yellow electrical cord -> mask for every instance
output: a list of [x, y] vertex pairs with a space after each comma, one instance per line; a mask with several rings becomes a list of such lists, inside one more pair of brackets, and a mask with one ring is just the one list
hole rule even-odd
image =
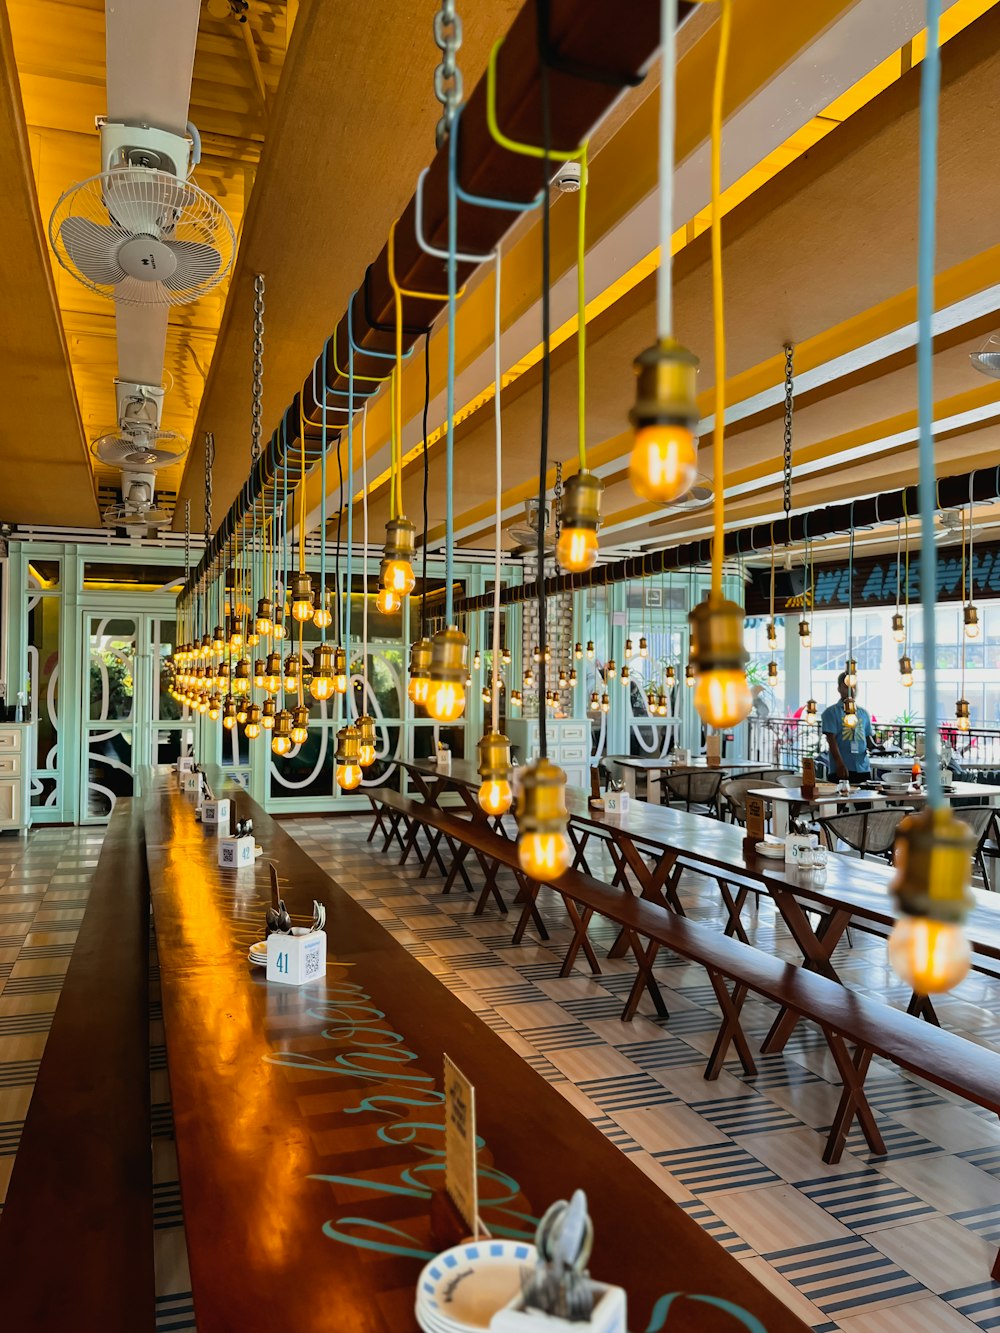
[[586, 387], [585, 370], [586, 351], [585, 288], [585, 228], [587, 189], [589, 171], [588, 156], [589, 140], [584, 140], [578, 149], [572, 150], [550, 150], [547, 154], [544, 148], [510, 139], [499, 127], [496, 109], [497, 61], [503, 38], [494, 44], [490, 54], [487, 73], [487, 124], [491, 136], [498, 145], [515, 154], [542, 160], [547, 156], [551, 161], [562, 162], [578, 161], [582, 170], [578, 202], [577, 248], [578, 362], [578, 452], [580, 470], [586, 470], [586, 441], [585, 418]]
[[300, 474], [299, 489], [300, 493], [299, 506], [299, 572], [305, 572], [305, 529], [306, 507], [305, 498], [306, 478], [305, 422], [304, 413], [300, 396]]
[[715, 388], [713, 446], [713, 465], [714, 477], [711, 594], [713, 599], [721, 599], [724, 544], [724, 467], [726, 346], [725, 342], [721, 220], [721, 156], [724, 88], [732, 21], [732, 0], [721, 0], [721, 23], [713, 92], [711, 123], [711, 262], [714, 324]]

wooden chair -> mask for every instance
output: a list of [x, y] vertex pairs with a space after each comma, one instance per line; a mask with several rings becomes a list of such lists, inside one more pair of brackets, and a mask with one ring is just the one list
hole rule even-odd
[[790, 790], [801, 786], [801, 772], [771, 768], [761, 773], [757, 786], [780, 786]]
[[843, 842], [863, 859], [869, 854], [885, 859], [890, 859], [899, 823], [910, 811], [906, 808], [894, 807], [894, 809], [854, 811], [818, 818], [816, 822], [830, 850], [836, 850], [838, 841]]
[[724, 772], [699, 769], [692, 769], [676, 773], [667, 774], [663, 777], [661, 792], [661, 803], [668, 806], [679, 804], [688, 812], [709, 814], [717, 818], [721, 817], [720, 804], [720, 789], [725, 777]]

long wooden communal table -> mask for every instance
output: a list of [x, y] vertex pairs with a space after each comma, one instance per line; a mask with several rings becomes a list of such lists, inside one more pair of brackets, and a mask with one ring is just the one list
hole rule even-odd
[[[587, 1190], [596, 1233], [592, 1272], [629, 1289], [631, 1327], [645, 1330], [660, 1295], [682, 1289], [736, 1303], [774, 1333], [806, 1328], [393, 938], [242, 792], [231, 790], [241, 818], [251, 813], [264, 855], [256, 870], [220, 871], [212, 832], [195, 822], [191, 803], [162, 772], [151, 784], [144, 806], [151, 893], [156, 920], [168, 1061], [195, 1307], [200, 1333], [269, 1333], [278, 1328], [304, 1333], [387, 1333], [414, 1329], [414, 1288], [421, 1265], [432, 1252], [431, 1193], [442, 1182], [442, 1059], [446, 1051], [476, 1084], [480, 1154], [480, 1212], [496, 1234], [532, 1236], [535, 1216], [579, 1185]], [[279, 866], [289, 909], [301, 921], [317, 898], [326, 905], [329, 955], [325, 980], [301, 989], [271, 985], [246, 960], [247, 946], [262, 937], [269, 859]], [[670, 1309], [668, 1333], [734, 1333], [739, 1325], [729, 1312], [684, 1298]]]
[[[629, 891], [631, 878], [644, 898], [684, 914], [677, 881], [685, 867], [716, 878], [728, 915], [727, 932], [747, 942], [739, 915], [750, 891], [765, 891], [772, 899], [801, 954], [805, 966], [839, 982], [831, 955], [853, 921], [887, 934], [895, 922], [894, 902], [889, 889], [894, 871], [882, 863], [830, 853], [825, 877], [746, 851], [743, 829], [719, 820], [640, 802], [632, 803], [627, 815], [612, 815], [590, 808], [587, 794], [575, 788], [567, 791], [571, 838], [576, 849], [575, 865], [589, 872], [585, 854], [590, 839], [597, 836], [608, 849], [616, 868], [614, 883]], [[975, 904], [968, 921], [968, 933], [980, 966], [1000, 963], [1000, 896], [974, 890]], [[423, 770], [429, 778], [424, 790], [434, 799], [448, 786], [470, 786], [479, 779], [471, 762], [453, 762], [451, 774], [438, 773], [428, 760], [405, 764], [408, 771]], [[781, 1051], [799, 1019], [785, 1010], [778, 1015], [761, 1048], [767, 1053]], [[927, 997], [914, 997], [910, 1009], [936, 1022], [933, 1007]], [[819, 914], [815, 925], [805, 907]], [[624, 941], [616, 952], [624, 953]]]

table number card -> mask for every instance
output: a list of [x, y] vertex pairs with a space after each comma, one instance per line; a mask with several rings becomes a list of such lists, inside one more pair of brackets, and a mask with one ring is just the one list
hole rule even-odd
[[474, 1087], [446, 1054], [444, 1060], [445, 1120], [445, 1186], [448, 1194], [474, 1237], [479, 1236], [475, 1093]]
[[326, 971], [326, 933], [320, 929], [299, 935], [274, 932], [267, 938], [267, 981], [289, 985], [303, 985], [323, 979]]
[[228, 831], [231, 811], [231, 802], [229, 798], [208, 798], [203, 801], [202, 808], [202, 823], [209, 825], [215, 825]]
[[185, 771], [182, 776], [181, 780], [183, 792], [187, 795], [201, 796], [204, 774], [200, 771]]
[[746, 812], [746, 830], [745, 841], [755, 843], [765, 840], [765, 799], [759, 796], [747, 795], [745, 804]]
[[604, 800], [605, 813], [615, 815], [623, 815], [628, 813], [629, 807], [629, 795], [625, 790], [619, 791], [607, 791]]
[[218, 863], [220, 867], [231, 869], [243, 868], [255, 864], [255, 840], [253, 835], [235, 838], [227, 836], [221, 838], [218, 845]]

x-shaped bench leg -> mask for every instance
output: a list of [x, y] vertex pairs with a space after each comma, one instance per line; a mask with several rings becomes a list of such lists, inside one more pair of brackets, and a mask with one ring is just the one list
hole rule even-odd
[[[462, 868], [462, 863], [471, 849], [468, 843], [456, 843], [449, 838], [448, 842], [453, 854], [453, 860], [442, 889], [442, 894], [449, 894], [455, 880]], [[466, 887], [471, 890], [471, 884], [466, 876]]]
[[921, 1017], [936, 1026], [940, 1026], [940, 1021], [928, 996], [922, 996], [914, 991], [911, 996], [907, 1009], [907, 1013]]
[[582, 869], [584, 873], [591, 874], [585, 855], [585, 850], [592, 833], [586, 829], [578, 831], [571, 820], [568, 830], [575, 852], [572, 869]]
[[407, 861], [414, 850], [420, 855], [418, 841], [418, 836], [422, 826], [416, 819], [408, 820], [404, 817], [403, 822], [406, 833], [405, 840], [401, 840], [401, 853], [399, 861], [400, 866]]
[[647, 990], [658, 1015], [664, 1018], [669, 1018], [669, 1012], [652, 971], [661, 946], [653, 940], [644, 948], [641, 941], [631, 934], [629, 942], [637, 964], [637, 973], [621, 1016], [621, 1022], [631, 1022], [638, 1008], [644, 989]]
[[728, 921], [724, 932], [727, 936], [735, 934], [738, 939], [745, 944], [749, 944], [749, 939], [741, 922], [741, 911], [749, 892], [749, 886], [739, 886], [734, 899], [732, 888], [726, 881], [719, 878], [718, 882], [721, 895], [728, 914]]
[[369, 794], [369, 799], [374, 817], [371, 829], [366, 840], [367, 842], [371, 843], [375, 836], [377, 830], [381, 830], [385, 836], [386, 830], [381, 807], [374, 797]]
[[582, 947], [593, 975], [599, 975], [601, 971], [600, 963], [587, 935], [587, 929], [593, 914], [593, 908], [585, 907], [581, 914], [576, 904], [571, 898], [564, 896], [563, 900], [574, 931], [574, 935], [563, 961], [559, 975], [564, 978], [570, 975], [580, 948]]
[[840, 1161], [851, 1124], [856, 1116], [870, 1150], [877, 1155], [885, 1155], [887, 1150], [873, 1113], [864, 1093], [864, 1082], [872, 1056], [872, 1049], [857, 1045], [852, 1059], [843, 1036], [824, 1027], [824, 1035], [843, 1082], [843, 1093], [827, 1141], [823, 1157], [824, 1162], [833, 1165]]
[[512, 938], [512, 944], [518, 945], [523, 937], [529, 920], [534, 920], [535, 925], [541, 939], [548, 940], [549, 935], [536, 905], [536, 898], [541, 885], [520, 872], [515, 870], [515, 875], [520, 887], [517, 900], [523, 902], [522, 912]]
[[476, 855], [484, 875], [484, 885], [481, 891], [474, 913], [480, 916], [484, 911], [491, 894], [495, 900], [502, 914], [507, 915], [508, 909], [496, 881], [501, 863], [497, 860], [489, 858], [476, 850]]
[[757, 1074], [756, 1066], [740, 1022], [741, 1011], [749, 989], [744, 983], [736, 983], [731, 995], [724, 979], [718, 972], [706, 970], [721, 1009], [723, 1020], [707, 1065], [704, 1077], [708, 1080], [716, 1080], [723, 1067], [730, 1045], [734, 1044], [744, 1072], [751, 1077]]
[[[851, 920], [850, 911], [836, 909], [828, 913], [818, 930], [814, 929], [791, 891], [771, 891], [782, 918], [803, 954], [805, 968], [839, 982], [839, 977], [829, 959]], [[784, 1006], [774, 1021], [761, 1046], [761, 1051], [768, 1054], [781, 1052], [801, 1016]]]

